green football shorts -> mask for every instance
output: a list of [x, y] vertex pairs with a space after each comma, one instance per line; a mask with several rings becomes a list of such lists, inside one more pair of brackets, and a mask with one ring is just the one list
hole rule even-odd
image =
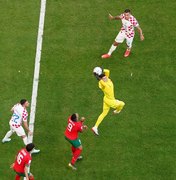
[[[20, 173], [15, 171], [16, 173], [17, 174], [22, 177], [26, 177], [24, 173]], [[32, 175], [30, 174], [32, 173], [28, 173], [28, 176]]]
[[79, 148], [77, 147], [81, 146], [81, 140], [78, 138], [74, 140], [71, 140], [66, 137], [64, 138], [71, 143], [75, 148]]

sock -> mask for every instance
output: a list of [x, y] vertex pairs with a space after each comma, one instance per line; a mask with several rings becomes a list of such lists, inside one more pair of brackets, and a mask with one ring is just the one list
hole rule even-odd
[[72, 152], [73, 156], [74, 154], [76, 150], [76, 149], [73, 145], [71, 148]]
[[24, 144], [27, 145], [28, 143], [27, 137], [24, 137], [23, 140]]
[[10, 137], [13, 133], [13, 131], [11, 130], [7, 132], [4, 138], [5, 139], [10, 138]]
[[82, 149], [76, 148], [76, 150], [72, 158], [71, 163], [74, 165], [77, 160], [77, 159], [80, 155], [82, 151]]
[[15, 180], [20, 180], [20, 176], [18, 175], [16, 175]]
[[116, 46], [115, 46], [112, 44], [111, 48], [109, 50], [108, 55], [111, 55], [113, 51], [116, 51], [114, 50], [118, 47]]

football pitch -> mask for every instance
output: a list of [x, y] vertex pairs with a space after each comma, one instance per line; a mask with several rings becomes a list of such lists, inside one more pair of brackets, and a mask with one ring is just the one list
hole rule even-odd
[[[40, 154], [33, 155], [31, 170], [36, 180], [147, 180], [176, 180], [176, 77], [176, 60], [174, 39], [176, 39], [175, 14], [176, 1], [157, 0], [153, 1], [145, 0], [121, 1], [91, 0], [87, 1], [77, 0], [73, 1], [67, 0], [47, 0], [40, 73], [39, 87], [35, 123], [34, 144], [41, 150]], [[31, 99], [36, 46], [40, 8], [40, 1], [32, 0], [16, 0], [12, 1], [6, 0], [0, 0], [0, 7], [1, 14], [0, 19], [1, 24], [0, 33], [0, 65], [1, 69], [0, 76], [1, 83], [0, 90], [0, 119], [1, 123], [0, 134], [1, 140], [9, 128], [8, 123], [11, 115], [10, 108], [22, 98]], [[109, 59], [101, 59], [101, 55], [108, 51], [121, 26], [121, 21], [112, 21], [108, 20], [108, 13], [118, 15], [127, 8], [131, 9], [133, 15], [137, 18], [145, 36], [145, 40], [141, 42], [137, 31], [134, 39], [132, 52], [129, 58], [122, 57], [126, 47], [125, 43], [121, 44]], [[113, 81], [115, 89], [115, 97], [125, 102], [125, 106], [120, 114], [114, 116], [111, 110], [99, 127], [99, 137], [94, 136], [91, 129], [102, 110], [103, 94], [98, 87], [98, 83], [91, 72], [97, 65], [111, 70], [110, 77]], [[76, 163], [78, 170], [73, 171], [67, 167], [71, 157], [70, 145], [64, 138], [64, 132], [67, 125], [67, 117], [75, 111], [86, 118], [85, 124], [90, 128], [80, 136], [83, 147], [83, 160]], [[23, 141], [13, 134], [11, 143], [0, 144], [0, 180], [13, 180], [16, 174], [10, 169], [10, 165], [13, 161], [18, 150], [23, 147]]]

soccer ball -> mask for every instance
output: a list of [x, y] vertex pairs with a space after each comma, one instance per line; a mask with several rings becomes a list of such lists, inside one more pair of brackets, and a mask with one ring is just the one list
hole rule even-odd
[[103, 72], [102, 68], [100, 67], [96, 67], [93, 69], [93, 73], [96, 73], [97, 75], [101, 75]]

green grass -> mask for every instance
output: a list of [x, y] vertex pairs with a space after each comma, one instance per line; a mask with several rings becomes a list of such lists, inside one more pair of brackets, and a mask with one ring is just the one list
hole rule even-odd
[[[102, 0], [90, 1], [49, 0], [47, 6], [41, 65], [34, 138], [34, 142], [41, 151], [39, 155], [34, 155], [31, 170], [36, 179], [61, 180], [79, 179], [90, 180], [96, 179], [109, 180], [123, 179], [136, 180], [154, 180], [163, 179], [171, 180], [176, 178], [176, 157], [175, 153], [176, 145], [176, 120], [175, 110], [176, 106], [175, 86], [176, 82], [175, 75], [176, 70], [175, 55], [175, 1], [130, 1], [115, 1], [110, 2]], [[0, 77], [1, 81], [0, 92], [1, 101], [0, 110], [1, 129], [0, 136], [3, 137], [9, 127], [10, 107], [21, 98], [31, 98], [34, 63], [40, 3], [36, 1], [11, 1], [2, 0], [0, 4], [1, 15], [0, 42], [0, 59], [1, 70]], [[146, 39], [142, 43], [137, 32], [134, 41], [132, 55], [124, 60], [125, 43], [119, 46], [113, 54], [112, 59], [102, 60], [100, 56], [108, 51], [121, 25], [119, 21], [109, 21], [108, 12], [116, 15], [122, 12], [126, 8], [130, 8], [142, 27]], [[111, 75], [115, 88], [115, 96], [126, 103], [124, 110], [116, 117], [110, 112], [99, 127], [100, 137], [95, 137], [90, 130], [102, 110], [102, 93], [97, 86], [97, 82], [92, 75], [92, 69], [96, 66], [102, 66], [111, 70]], [[84, 161], [77, 163], [78, 171], [74, 173], [66, 167], [71, 157], [70, 145], [64, 140], [64, 131], [67, 124], [67, 118], [72, 112], [77, 112], [82, 116], [86, 117], [89, 130], [80, 136], [83, 146]], [[14, 179], [14, 173], [8, 167], [13, 162], [16, 151], [23, 146], [23, 142], [14, 134], [12, 142], [0, 146], [1, 159], [0, 164], [0, 180]]]

